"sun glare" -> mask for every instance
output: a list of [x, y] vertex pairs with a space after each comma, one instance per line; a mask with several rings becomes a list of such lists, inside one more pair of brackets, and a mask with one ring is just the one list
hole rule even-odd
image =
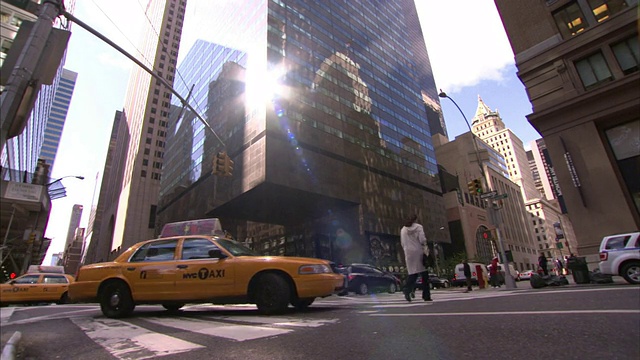
[[288, 94], [288, 88], [282, 84], [282, 79], [286, 72], [282, 67], [277, 67], [265, 72], [255, 72], [251, 74], [247, 74], [247, 87], [250, 91], [247, 98], [248, 104], [253, 105], [270, 103], [275, 97], [286, 97]]

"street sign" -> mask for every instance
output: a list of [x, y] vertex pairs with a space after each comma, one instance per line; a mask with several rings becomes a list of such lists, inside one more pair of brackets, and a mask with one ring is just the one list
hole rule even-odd
[[480, 197], [481, 199], [485, 199], [495, 197], [493, 196], [497, 195], [497, 191], [493, 191], [481, 194]]
[[507, 198], [508, 196], [509, 195], [505, 193], [505, 194], [496, 195], [496, 196], [491, 199], [494, 199], [495, 200]]

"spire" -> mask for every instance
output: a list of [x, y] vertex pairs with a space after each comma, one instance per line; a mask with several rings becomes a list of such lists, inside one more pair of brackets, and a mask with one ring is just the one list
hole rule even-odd
[[482, 115], [487, 115], [492, 113], [491, 109], [484, 103], [479, 94], [478, 97], [478, 105], [476, 113], [474, 117], [476, 117], [476, 118]]

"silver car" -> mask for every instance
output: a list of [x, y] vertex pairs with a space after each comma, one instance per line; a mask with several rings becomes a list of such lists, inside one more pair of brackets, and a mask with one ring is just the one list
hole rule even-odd
[[604, 237], [601, 243], [599, 255], [600, 260], [599, 265], [600, 272], [603, 274], [622, 276], [626, 281], [632, 284], [640, 284], [640, 232], [622, 234], [614, 235]]

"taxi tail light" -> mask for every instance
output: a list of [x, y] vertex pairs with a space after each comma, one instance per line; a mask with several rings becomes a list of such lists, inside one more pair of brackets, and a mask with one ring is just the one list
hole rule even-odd
[[608, 257], [608, 252], [600, 252], [599, 255], [599, 260], [602, 261], [607, 261]]

